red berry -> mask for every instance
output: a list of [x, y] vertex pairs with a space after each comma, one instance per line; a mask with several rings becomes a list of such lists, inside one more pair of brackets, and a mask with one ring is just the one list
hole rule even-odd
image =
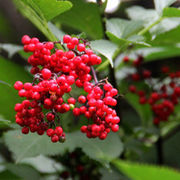
[[16, 81], [14, 85], [14, 88], [17, 90], [21, 90], [23, 87], [23, 83], [20, 81]]
[[78, 44], [77, 46], [77, 50], [81, 52], [84, 51], [85, 51], [85, 45], [83, 44]]
[[47, 80], [48, 79], [51, 77], [51, 71], [49, 69], [45, 68], [41, 71], [43, 78], [43, 79]]

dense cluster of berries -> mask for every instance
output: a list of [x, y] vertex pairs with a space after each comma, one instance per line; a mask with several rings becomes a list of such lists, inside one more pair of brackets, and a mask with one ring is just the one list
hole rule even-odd
[[[152, 72], [142, 67], [143, 60], [143, 56], [138, 56], [136, 60], [132, 61], [131, 61], [129, 57], [126, 56], [123, 58], [123, 62], [134, 67], [135, 69], [135, 73], [131, 74], [129, 74], [127, 78], [134, 82], [134, 84], [129, 86], [129, 91], [138, 95], [139, 97], [139, 103], [142, 104], [146, 104], [146, 103], [150, 104], [152, 110], [154, 114], [154, 121], [153, 119], [154, 124], [158, 124], [162, 121], [167, 121], [169, 117], [174, 111], [174, 107], [179, 103], [180, 97], [180, 86], [179, 81], [180, 75], [180, 71], [172, 72], [170, 72], [170, 70], [168, 66], [163, 66], [161, 69], [162, 77], [158, 78], [153, 78], [151, 74], [152, 74]], [[147, 83], [150, 88], [150, 93], [148, 93], [144, 90], [140, 89], [137, 88], [136, 85], [139, 81], [143, 81]]]
[[[28, 63], [32, 64], [31, 72], [34, 76], [34, 79], [32, 83], [28, 82], [24, 83], [18, 81], [14, 84], [14, 88], [19, 91], [19, 96], [27, 99], [22, 102], [15, 105], [16, 117], [16, 123], [22, 126], [22, 133], [26, 134], [30, 132], [36, 132], [40, 135], [44, 134], [44, 131], [50, 137], [52, 142], [58, 142], [56, 141], [64, 142], [65, 138], [65, 135], [61, 126], [60, 125], [60, 113], [65, 113], [71, 110], [75, 116], [83, 115], [87, 118], [92, 120], [90, 125], [80, 127], [81, 131], [86, 134], [89, 138], [99, 137], [101, 139], [105, 139], [111, 128], [113, 132], [117, 132], [119, 128], [118, 124], [120, 120], [112, 106], [116, 106], [117, 103], [115, 97], [119, 92], [108, 83], [107, 79], [98, 81], [92, 65], [97, 65], [101, 63], [101, 57], [97, 56], [90, 48], [89, 43], [84, 40], [66, 35], [63, 38], [63, 42], [60, 41], [56, 42], [41, 42], [36, 38], [31, 38], [26, 35], [22, 37], [22, 42], [24, 45], [24, 52], [32, 52], [32, 54], [28, 59]], [[87, 94], [87, 96], [80, 95], [76, 100], [70, 93], [74, 84], [79, 88], [84, 88], [84, 90]], [[65, 49], [63, 50], [55, 48], [58, 43]], [[70, 96], [66, 103], [64, 96], [66, 93]], [[93, 74], [95, 84], [91, 83]], [[77, 107], [79, 103], [81, 107]]]

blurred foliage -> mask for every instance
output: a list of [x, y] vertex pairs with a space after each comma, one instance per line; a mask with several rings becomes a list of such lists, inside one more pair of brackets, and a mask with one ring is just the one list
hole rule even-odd
[[[21, 45], [19, 44], [20, 40], [15, 38], [19, 33], [12, 25], [12, 20], [3, 10], [0, 14], [0, 39], [4, 42], [17, 42], [17, 44], [3, 43], [0, 44], [0, 71], [0, 90], [1, 94], [0, 107], [0, 179], [6, 180], [13, 179], [31, 179], [56, 180], [63, 177], [69, 173], [69, 179], [76, 179], [80, 178], [79, 172], [76, 168], [77, 162], [83, 166], [90, 179], [134, 180], [156, 179], [173, 180], [180, 179], [180, 174], [176, 171], [171, 169], [173, 166], [179, 170], [180, 166], [179, 155], [180, 150], [179, 140], [180, 110], [178, 106], [175, 112], [176, 116], [171, 116], [169, 122], [160, 126], [160, 128], [154, 127], [152, 123], [152, 113], [148, 105], [143, 106], [139, 104], [137, 97], [132, 94], [127, 93], [128, 82], [123, 80], [124, 74], [133, 70], [125, 66], [122, 62], [123, 57], [127, 55], [131, 58], [136, 57], [138, 53], [143, 56], [145, 60], [144, 65], [148, 67], [152, 72], [154, 76], [158, 76], [158, 72], [159, 64], [167, 64], [175, 69], [180, 67], [179, 59], [180, 57], [180, 9], [173, 7], [175, 0], [154, 0], [154, 9], [147, 9], [136, 4], [142, 4], [139, 2], [123, 1], [115, 12], [108, 14], [104, 12], [107, 2], [90, 3], [83, 0], [71, 0], [67, 1], [59, 0], [13, 0], [13, 7], [18, 10], [14, 12], [21, 14], [22, 30], [21, 34], [27, 34], [23, 30], [23, 26], [26, 26], [27, 21], [24, 21], [23, 17], [29, 20], [37, 35], [45, 41], [55, 41], [62, 38], [65, 33], [71, 33], [89, 39], [92, 49], [102, 56], [103, 62], [95, 69], [99, 72], [98, 76], [105, 78], [107, 75], [111, 84], [116, 84], [122, 96], [119, 100], [120, 104], [117, 108], [121, 117], [120, 130], [118, 134], [111, 134], [105, 141], [93, 140], [89, 140], [82, 133], [75, 131], [79, 128], [79, 124], [70, 123], [72, 115], [63, 116], [63, 126], [69, 131], [67, 134], [67, 141], [63, 144], [53, 144], [44, 136], [38, 136], [34, 134], [22, 135], [17, 127], [14, 123], [14, 104], [20, 101], [13, 87], [15, 81], [29, 82], [32, 78], [29, 72], [29, 68], [26, 62], [29, 55], [25, 54]], [[171, 166], [171, 168], [160, 168], [156, 165], [158, 157], [157, 156], [156, 142], [160, 136], [165, 139], [162, 145], [165, 166]], [[177, 132], [173, 137], [164, 138], [176, 128]], [[155, 164], [151, 165], [138, 164], [138, 162]], [[75, 152], [78, 154], [76, 159], [71, 155]], [[139, 87], [147, 86], [140, 82]], [[127, 162], [125, 160], [137, 162], [136, 163]], [[77, 96], [81, 92], [75, 92]], [[110, 66], [114, 67], [113, 72]], [[34, 34], [33, 30], [30, 35]]]

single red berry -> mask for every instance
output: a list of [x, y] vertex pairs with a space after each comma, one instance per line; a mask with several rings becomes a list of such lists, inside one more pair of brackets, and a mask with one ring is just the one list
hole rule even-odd
[[71, 36], [67, 35], [64, 35], [63, 40], [64, 43], [69, 43], [71, 40]]
[[82, 44], [78, 44], [77, 46], [77, 50], [81, 52], [84, 51], [85, 51], [85, 45], [81, 43]]
[[49, 69], [45, 68], [41, 71], [43, 78], [43, 79], [47, 80], [48, 79], [51, 77], [51, 71]]
[[86, 101], [86, 97], [82, 95], [80, 97], [79, 95], [78, 101], [79, 103], [84, 104]]
[[17, 90], [21, 90], [23, 87], [23, 83], [20, 81], [16, 81], [14, 85], [14, 88]]
[[24, 134], [28, 134], [29, 132], [29, 128], [27, 127], [23, 127], [22, 130], [23, 135]]

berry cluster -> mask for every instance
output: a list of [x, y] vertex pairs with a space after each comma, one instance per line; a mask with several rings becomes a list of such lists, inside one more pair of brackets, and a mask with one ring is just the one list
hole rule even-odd
[[[24, 45], [24, 52], [32, 52], [32, 54], [28, 59], [28, 61], [32, 66], [30, 73], [34, 75], [34, 79], [32, 83], [28, 82], [24, 83], [18, 81], [14, 84], [14, 88], [19, 91], [19, 96], [26, 98], [23, 102], [15, 105], [16, 117], [16, 123], [22, 126], [22, 133], [27, 134], [30, 132], [36, 132], [40, 135], [44, 134], [44, 131], [50, 137], [52, 142], [58, 142], [56, 141], [64, 142], [65, 138], [65, 134], [60, 124], [60, 119], [59, 115], [72, 110], [75, 116], [85, 115], [85, 117], [91, 120], [91, 124], [81, 127], [81, 131], [87, 135], [87, 137], [92, 138], [98, 137], [101, 139], [105, 139], [111, 128], [113, 132], [117, 132], [119, 128], [118, 124], [120, 120], [112, 106], [116, 106], [117, 102], [115, 98], [118, 93], [119, 92], [108, 83], [107, 79], [99, 81], [97, 79], [93, 66], [101, 63], [101, 57], [100, 57], [93, 53], [88, 42], [87, 41], [66, 35], [63, 38], [63, 42], [59, 41], [55, 42], [40, 42], [38, 38], [31, 38], [26, 35], [22, 37], [22, 42]], [[87, 96], [80, 95], [76, 100], [70, 93], [74, 84], [79, 88], [83, 88], [87, 95]], [[58, 43], [65, 49], [63, 50], [55, 48]], [[71, 97], [66, 101], [64, 97], [65, 93]], [[96, 83], [92, 84], [92, 74], [95, 82]]]
[[[180, 75], [180, 71], [172, 72], [170, 72], [170, 70], [168, 66], [163, 66], [161, 69], [162, 77], [158, 78], [153, 78], [152, 76], [152, 72], [149, 70], [145, 69], [142, 65], [143, 61], [143, 57], [142, 56], [138, 56], [136, 60], [132, 61], [131, 61], [129, 57], [125, 56], [123, 59], [123, 62], [134, 67], [135, 69], [135, 73], [131, 74], [129, 74], [127, 78], [132, 82], [133, 80], [134, 84], [129, 86], [129, 91], [138, 95], [139, 97], [139, 103], [142, 104], [146, 104], [146, 103], [150, 104], [152, 110], [154, 114], [154, 121], [153, 119], [154, 124], [158, 124], [162, 121], [167, 121], [169, 117], [174, 111], [174, 107], [179, 103], [180, 97], [180, 86], [179, 81]], [[148, 94], [145, 90], [139, 89], [136, 87], [136, 83], [141, 82], [139, 81], [144, 81], [150, 88]]]

